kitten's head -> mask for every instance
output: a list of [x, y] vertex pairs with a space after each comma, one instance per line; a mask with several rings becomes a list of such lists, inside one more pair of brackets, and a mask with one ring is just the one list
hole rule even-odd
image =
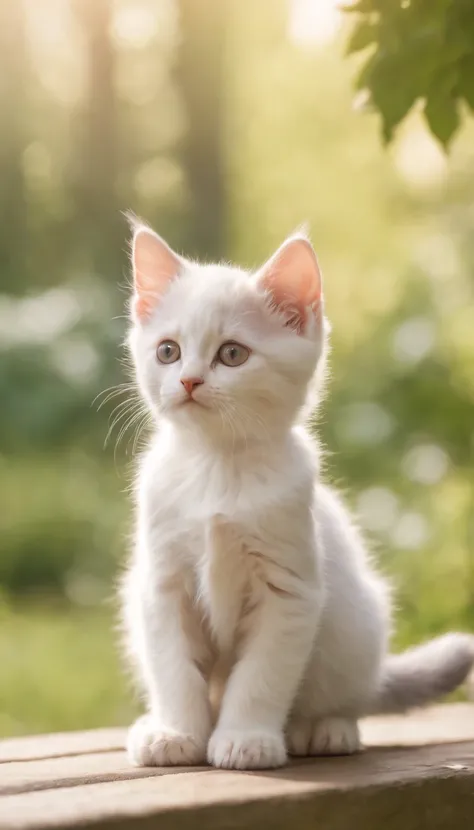
[[135, 228], [132, 246], [134, 288], [130, 345], [141, 391], [154, 413], [186, 428], [206, 430], [210, 435], [228, 436], [230, 440], [264, 437], [287, 427], [297, 419], [308, 400], [308, 394], [325, 346], [325, 327], [320, 270], [310, 242], [302, 234], [288, 239], [261, 269], [252, 274], [228, 265], [200, 265], [177, 256], [151, 229], [140, 225]]

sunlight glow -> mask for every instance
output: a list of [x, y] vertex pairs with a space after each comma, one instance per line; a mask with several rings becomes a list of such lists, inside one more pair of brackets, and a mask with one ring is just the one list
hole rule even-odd
[[46, 3], [39, 3], [34, 0], [25, 0], [25, 24], [30, 58], [34, 70], [42, 85], [57, 102], [66, 106], [74, 106], [80, 99], [82, 91], [83, 65], [80, 47], [81, 42], [79, 30], [75, 23], [71, 2], [64, 0], [50, 0]]
[[136, 4], [118, 9], [114, 16], [112, 31], [112, 35], [118, 44], [125, 46], [138, 49], [145, 47], [153, 38], [157, 34], [158, 25], [158, 19], [154, 7]]
[[433, 485], [439, 482], [446, 474], [448, 469], [449, 461], [447, 454], [441, 447], [435, 444], [420, 444], [413, 447], [407, 452], [402, 461], [402, 467], [405, 473], [412, 481], [425, 485]]
[[341, 0], [292, 0], [290, 13], [289, 30], [290, 37], [297, 45], [305, 47], [316, 45], [323, 45], [334, 39], [340, 28], [342, 19], [342, 13], [339, 8]]
[[372, 401], [351, 403], [341, 409], [337, 426], [337, 430], [341, 439], [353, 445], [366, 446], [371, 446], [379, 444], [388, 438], [394, 428], [394, 419], [379, 403]]
[[394, 334], [392, 346], [392, 352], [396, 360], [403, 364], [410, 365], [414, 365], [425, 358], [432, 352], [436, 342], [436, 331], [434, 321], [426, 317], [415, 317], [406, 320], [397, 328]]
[[40, 42], [42, 50], [65, 48], [71, 22], [71, 8], [69, 3], [65, 3], [64, 0], [48, 0], [47, 9], [35, 0], [25, 0], [25, 7], [26, 12], [25, 20], [32, 42]]
[[357, 502], [357, 513], [364, 527], [368, 530], [374, 532], [388, 532], [394, 525], [397, 520], [399, 507], [396, 495], [389, 489], [385, 487], [374, 487], [363, 490], [359, 496]]
[[428, 542], [430, 537], [430, 529], [427, 519], [420, 512], [408, 511], [402, 514], [395, 527], [392, 537], [393, 544], [398, 548], [402, 550], [415, 550], [420, 548]]
[[422, 123], [418, 122], [404, 133], [397, 144], [395, 154], [395, 161], [397, 168], [408, 184], [417, 189], [428, 189], [435, 186], [444, 181], [447, 175], [447, 159], [441, 148]]

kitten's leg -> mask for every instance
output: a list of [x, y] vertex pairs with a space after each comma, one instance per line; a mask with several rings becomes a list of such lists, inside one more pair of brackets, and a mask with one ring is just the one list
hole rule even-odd
[[291, 719], [288, 728], [288, 750], [291, 755], [300, 756], [349, 755], [360, 751], [361, 747], [359, 731], [357, 720], [343, 717], [313, 718], [295, 718]]
[[321, 486], [318, 491], [319, 526], [325, 551], [325, 569], [327, 597], [315, 643], [287, 728], [288, 749], [291, 754], [304, 755], [348, 754], [360, 750], [357, 718], [366, 713], [379, 677], [381, 664], [385, 653], [389, 626], [389, 602], [385, 585], [371, 570], [367, 562], [363, 542], [335, 493]]
[[385, 628], [376, 590], [369, 581], [365, 586], [362, 579], [353, 579], [346, 593], [336, 592], [332, 563], [327, 563], [326, 574], [329, 585], [328, 595], [331, 599], [325, 606], [313, 650], [297, 695], [287, 727], [288, 753], [295, 755], [327, 755], [350, 754], [361, 750], [357, 720], [368, 708], [368, 702], [377, 683], [381, 659], [385, 646]]
[[172, 581], [157, 587], [136, 579], [135, 585], [131, 586], [127, 614], [132, 643], [141, 668], [148, 694], [150, 711], [131, 727], [128, 737], [128, 754], [133, 763], [143, 766], [180, 765], [202, 763], [205, 759], [207, 742], [211, 731], [211, 719], [207, 683], [199, 667], [205, 656], [205, 644], [199, 620], [195, 618], [190, 602], [186, 600], [180, 581]]
[[319, 591], [298, 580], [293, 580], [293, 585], [281, 589], [273, 581], [262, 585], [262, 595], [259, 606], [252, 615], [244, 650], [230, 677], [224, 696], [219, 721], [208, 745], [208, 761], [217, 767], [247, 769], [278, 767], [286, 762], [284, 726], [313, 643], [318, 617]]

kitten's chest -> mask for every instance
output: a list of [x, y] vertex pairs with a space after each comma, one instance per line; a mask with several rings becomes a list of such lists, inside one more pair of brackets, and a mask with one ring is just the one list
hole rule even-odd
[[[267, 537], [272, 524], [275, 500], [275, 486], [271, 472], [266, 465], [239, 466], [236, 460], [230, 459], [225, 462], [187, 459], [187, 464], [163, 466], [155, 479], [149, 513], [152, 517], [156, 537], [161, 540], [160, 551], [167, 561], [167, 566], [178, 571], [183, 567], [190, 576], [189, 585], [193, 594], [192, 604], [208, 622], [215, 642], [221, 651], [229, 651], [236, 642], [242, 619], [248, 616], [249, 608], [257, 608], [264, 581], [264, 560], [259, 554], [268, 543]], [[161, 544], [168, 539], [169, 544]]]
[[203, 528], [202, 548], [199, 556], [193, 564], [196, 599], [203, 615], [208, 621], [214, 641], [222, 652], [229, 652], [235, 643], [239, 624], [245, 611], [246, 604], [252, 594], [253, 578], [252, 555], [249, 550], [245, 534], [221, 515], [208, 518]]
[[245, 465], [232, 458], [213, 460], [198, 458], [190, 458], [184, 463], [168, 466], [161, 469], [153, 483], [151, 496], [153, 508], [157, 516], [172, 519], [181, 527], [187, 527], [190, 532], [201, 534], [213, 523], [216, 516], [221, 517], [231, 524], [251, 527], [255, 522], [256, 517], [264, 510], [275, 484], [270, 470], [263, 464]]

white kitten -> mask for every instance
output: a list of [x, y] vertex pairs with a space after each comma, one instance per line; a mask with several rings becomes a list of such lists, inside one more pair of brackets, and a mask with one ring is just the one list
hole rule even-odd
[[[311, 244], [302, 236], [290, 238], [256, 275], [223, 265], [199, 265], [181, 259], [151, 230], [139, 225], [133, 239], [134, 293], [130, 345], [142, 394], [156, 417], [157, 432], [141, 464], [137, 493], [138, 515], [135, 554], [124, 584], [124, 607], [130, 647], [146, 689], [149, 712], [130, 729], [128, 747], [131, 760], [140, 765], [197, 764], [206, 760], [218, 767], [253, 768], [284, 765], [288, 752], [299, 755], [351, 753], [359, 749], [358, 717], [369, 713], [399, 711], [422, 704], [455, 688], [465, 678], [474, 659], [473, 639], [466, 635], [448, 635], [400, 656], [386, 655], [391, 612], [387, 588], [369, 564], [364, 546], [337, 494], [319, 481], [317, 447], [298, 424], [324, 360], [326, 333], [320, 273]], [[226, 670], [224, 691], [216, 719], [212, 715], [209, 684], [218, 665]]]

